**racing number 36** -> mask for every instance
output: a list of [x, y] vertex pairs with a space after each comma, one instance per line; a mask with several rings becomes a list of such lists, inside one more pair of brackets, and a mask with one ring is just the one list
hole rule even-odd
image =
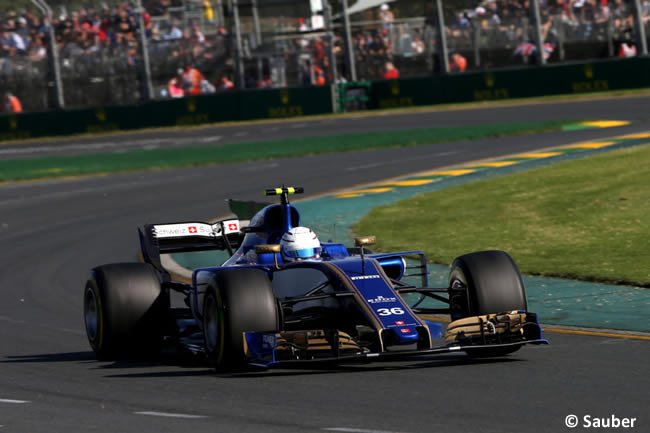
[[380, 316], [399, 315], [400, 315], [404, 314], [404, 310], [399, 307], [395, 307], [390, 309], [384, 308], [378, 309], [377, 311]]

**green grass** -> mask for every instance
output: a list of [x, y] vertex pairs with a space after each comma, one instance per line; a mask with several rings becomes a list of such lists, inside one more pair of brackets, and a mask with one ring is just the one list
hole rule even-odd
[[[220, 127], [232, 125], [267, 124], [271, 123], [276, 124], [291, 122], [302, 119], [307, 121], [319, 119], [364, 117], [376, 115], [405, 114], [423, 112], [431, 112], [455, 110], [468, 110], [478, 108], [482, 108], [523, 105], [578, 101], [609, 99], [650, 95], [650, 88], [629, 89], [604, 91], [586, 93], [566, 94], [535, 97], [482, 101], [399, 107], [342, 113], [328, 113], [289, 118], [275, 119], [254, 119], [250, 120], [217, 122], [191, 126], [152, 127], [133, 130], [128, 130], [93, 132], [63, 136], [34, 137], [29, 138], [8, 140], [5, 142], [57, 142], [68, 138], [91, 137], [112, 137], [129, 134], [153, 132], [177, 131], [181, 130], [188, 131], [216, 127]], [[0, 146], [4, 143], [0, 138]]]
[[410, 146], [434, 143], [497, 137], [512, 135], [534, 134], [562, 130], [565, 126], [578, 122], [556, 121], [546, 122], [524, 122], [456, 127], [390, 131], [319, 137], [313, 137], [246, 143], [131, 151], [122, 153], [105, 153], [82, 155], [0, 161], [0, 181], [10, 181], [52, 177], [73, 176], [130, 171], [152, 170], [188, 166], [194, 166], [227, 163], [324, 153], [341, 152], [403, 146]]
[[[388, 206], [373, 209], [354, 229], [356, 233], [376, 234], [378, 239], [377, 249], [386, 251], [422, 249], [433, 262], [448, 264], [458, 255], [477, 250], [498, 249], [509, 252], [524, 273], [606, 282], [624, 283], [650, 287], [650, 161], [650, 145], [617, 151], [484, 181], [465, 184], [423, 195]], [[405, 221], [410, 230], [403, 230]]]

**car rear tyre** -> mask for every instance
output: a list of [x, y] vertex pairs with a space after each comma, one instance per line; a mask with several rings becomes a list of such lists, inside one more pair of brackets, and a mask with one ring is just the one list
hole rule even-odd
[[[510, 255], [502, 251], [482, 251], [468, 254], [459, 257], [454, 260], [449, 277], [450, 297], [450, 306], [452, 321], [467, 317], [520, 310], [527, 310], [526, 294], [520, 272]], [[518, 350], [520, 346], [502, 348], [482, 349], [478, 348], [468, 351], [468, 355], [474, 357], [500, 356]]]
[[170, 301], [168, 292], [162, 290], [157, 273], [151, 265], [140, 263], [120, 263], [101, 266], [93, 269], [84, 289], [84, 318], [87, 336], [92, 349], [100, 359], [132, 358], [156, 354], [160, 351], [166, 322], [169, 312]]
[[205, 295], [203, 305], [203, 327], [206, 352], [212, 365], [218, 368], [241, 368], [245, 366], [247, 360], [244, 341], [244, 332], [277, 332], [280, 328], [280, 317], [277, 300], [274, 295], [270, 281], [265, 272], [258, 269], [227, 269], [218, 272], [215, 276], [213, 285], [208, 288]]

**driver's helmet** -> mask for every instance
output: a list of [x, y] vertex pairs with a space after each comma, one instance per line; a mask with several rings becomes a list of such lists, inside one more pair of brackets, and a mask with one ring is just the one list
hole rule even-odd
[[295, 227], [284, 233], [280, 241], [281, 249], [281, 254], [284, 261], [289, 262], [304, 260], [309, 260], [320, 259], [321, 251], [321, 245], [315, 233], [310, 229], [306, 227]]

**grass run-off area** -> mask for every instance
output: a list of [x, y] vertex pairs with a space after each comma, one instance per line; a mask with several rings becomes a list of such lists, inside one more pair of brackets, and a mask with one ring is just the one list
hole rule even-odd
[[32, 159], [19, 159], [0, 161], [0, 181], [10, 181], [52, 177], [89, 175], [93, 174], [148, 170], [227, 163], [315, 154], [363, 150], [402, 146], [410, 146], [444, 142], [480, 139], [514, 135], [534, 134], [562, 130], [578, 122], [556, 121], [524, 122], [453, 127], [401, 130], [301, 138], [254, 142], [141, 150], [136, 150], [120, 153], [102, 153], [71, 156], [61, 156]]
[[478, 182], [464, 184], [419, 196], [388, 206], [375, 208], [353, 229], [358, 234], [377, 234], [377, 250], [388, 251], [422, 249], [433, 263], [450, 264], [455, 257], [471, 251], [495, 249], [508, 251], [524, 273], [595, 281], [621, 283], [650, 287], [650, 161], [650, 144], [640, 147], [625, 149]]

